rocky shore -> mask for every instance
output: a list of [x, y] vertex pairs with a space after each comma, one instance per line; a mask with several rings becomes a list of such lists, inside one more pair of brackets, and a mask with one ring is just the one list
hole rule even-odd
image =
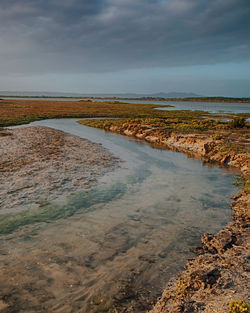
[[[247, 188], [243, 188], [241, 192], [233, 198], [233, 203], [231, 204], [233, 215], [232, 221], [218, 233], [214, 235], [210, 234], [204, 234], [201, 240], [201, 246], [195, 249], [196, 257], [188, 261], [184, 271], [177, 278], [173, 278], [168, 284], [162, 295], [150, 313], [172, 313], [205, 312], [203, 313], [249, 312], [249, 305], [247, 305], [249, 292], [249, 273], [250, 269], [249, 262], [249, 246], [250, 195]], [[176, 151], [184, 152], [189, 156], [199, 158], [207, 162], [214, 162], [221, 164], [238, 168], [241, 172], [242, 180], [249, 183], [249, 155], [246, 151], [249, 142], [244, 142], [244, 149], [235, 149], [233, 145], [241, 139], [236, 136], [235, 141], [226, 147], [222, 136], [211, 136], [207, 134], [183, 134], [176, 132], [166, 132], [156, 129], [145, 127], [133, 127], [133, 129], [110, 124], [106, 130], [129, 136], [133, 136], [146, 141], [151, 144], [169, 148]], [[237, 307], [238, 311], [232, 309]]]
[[[234, 301], [241, 301], [248, 302], [249, 290], [249, 251], [248, 247], [249, 241], [249, 209], [250, 205], [249, 196], [243, 193], [234, 198], [232, 209], [234, 210], [233, 221], [222, 230], [215, 235], [209, 234], [204, 234], [201, 240], [202, 245], [196, 249], [198, 256], [188, 261], [184, 271], [180, 274], [178, 278], [172, 280], [167, 286], [151, 313], [168, 312], [187, 312], [222, 313], [231, 312], [229, 306]], [[247, 311], [231, 311], [234, 312], [249, 312], [249, 306]]]
[[1, 175], [0, 188], [0, 214], [19, 212], [26, 209], [43, 205], [52, 200], [78, 190], [89, 188], [96, 185], [98, 177], [118, 166], [118, 159], [113, 156], [105, 149], [99, 145], [63, 132], [49, 128], [40, 127], [28, 127], [9, 130], [4, 136], [0, 136], [0, 171]]
[[[175, 131], [166, 133], [157, 129], [139, 127], [135, 129], [123, 128], [111, 125], [107, 130], [128, 136], [132, 136], [146, 141], [151, 144], [159, 145], [177, 151], [185, 153], [190, 156], [198, 158], [208, 162], [215, 162], [234, 167], [239, 168], [242, 172], [246, 174], [249, 165], [248, 163], [249, 155], [244, 152], [239, 152], [228, 149], [222, 146], [222, 136], [218, 136], [218, 138], [214, 138], [205, 134], [183, 134]], [[250, 145], [249, 141], [248, 145]]]

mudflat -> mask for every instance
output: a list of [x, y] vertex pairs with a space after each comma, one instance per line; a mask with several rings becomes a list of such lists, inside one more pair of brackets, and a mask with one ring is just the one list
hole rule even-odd
[[19, 212], [30, 208], [44, 205], [49, 201], [69, 193], [95, 186], [98, 178], [106, 172], [115, 168], [118, 163], [118, 159], [113, 156], [105, 149], [101, 145], [90, 142], [89, 141], [60, 131], [45, 127], [33, 127], [35, 126], [8, 130], [9, 136], [0, 136], [0, 171], [1, 175], [0, 186], [0, 214]]

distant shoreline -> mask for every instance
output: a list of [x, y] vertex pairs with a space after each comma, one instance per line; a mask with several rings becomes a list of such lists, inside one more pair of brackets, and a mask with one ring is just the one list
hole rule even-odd
[[174, 101], [197, 102], [215, 102], [219, 103], [223, 102], [228, 103], [250, 103], [250, 98], [239, 98], [219, 97], [207, 97], [181, 98], [152, 98], [148, 97], [134, 98], [115, 98], [117, 97], [109, 98], [98, 98], [96, 97], [92, 99], [114, 100], [125, 100], [152, 101]]
[[146, 101], [175, 101], [196, 102], [216, 102], [218, 103], [223, 102], [228, 103], [226, 102], [239, 103], [250, 103], [250, 98], [246, 98], [222, 97], [197, 97], [175, 98], [168, 98], [140, 97], [136, 98], [116, 97], [88, 97], [84, 96], [82, 97], [78, 96], [74, 97], [63, 96], [57, 95], [59, 96], [30, 96], [10, 95], [0, 95], [0, 98], [30, 98], [35, 99], [33, 98], [42, 99], [54, 99], [59, 98], [72, 100], [70, 99], [87, 99], [96, 100], [94, 99], [103, 100], [125, 100]]

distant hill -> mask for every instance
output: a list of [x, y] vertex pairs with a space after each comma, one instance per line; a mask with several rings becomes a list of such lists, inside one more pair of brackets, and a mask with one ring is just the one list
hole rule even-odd
[[167, 92], [169, 93], [159, 92], [161, 93], [156, 93], [149, 95], [152, 97], [158, 98], [156, 97], [163, 98], [181, 98], [196, 97], [200, 97], [202, 96], [194, 93], [178, 92]]
[[78, 93], [56, 92], [30, 92], [26, 91], [22, 92], [16, 91], [17, 92], [4, 91], [0, 91], [0, 96], [19, 97], [78, 97], [86, 97], [109, 98], [180, 98], [195, 97], [199, 97], [201, 96], [194, 93], [178, 92], [169, 92], [167, 93], [163, 92], [148, 94], [126, 93], [112, 94], [114, 93]]

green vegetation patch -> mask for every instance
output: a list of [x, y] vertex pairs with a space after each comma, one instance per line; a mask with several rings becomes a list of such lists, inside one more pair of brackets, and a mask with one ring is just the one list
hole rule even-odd
[[246, 126], [246, 119], [242, 117], [236, 117], [232, 119], [233, 120], [229, 122], [230, 127], [233, 128], [242, 128]]
[[4, 127], [14, 125], [26, 124], [37, 120], [53, 118], [81, 118], [104, 117], [110, 117], [129, 118], [136, 117], [159, 116], [162, 114], [159, 110], [155, 110], [155, 108], [163, 106], [146, 103], [132, 104], [134, 103], [106, 102], [84, 101], [69, 101], [37, 100], [1, 100], [0, 111], [0, 127]]
[[5, 127], [14, 125], [27, 124], [33, 121], [45, 119], [58, 118], [94, 118], [92, 117], [121, 118], [129, 119], [136, 118], [162, 118], [167, 119], [176, 118], [184, 120], [189, 120], [200, 119], [205, 116], [223, 118], [221, 117], [230, 118], [237, 116], [245, 118], [249, 118], [250, 114], [245, 113], [237, 114], [210, 114], [204, 111], [176, 110], [156, 110], [156, 108], [168, 107], [172, 107], [172, 105], [163, 104], [165, 106], [147, 103], [124, 103], [117, 101], [107, 101], [105, 102], [92, 100], [68, 101], [42, 100], [14, 100], [0, 100], [0, 127]]
[[235, 300], [231, 301], [229, 305], [230, 311], [230, 313], [244, 313], [242, 312], [250, 313], [250, 304], [240, 300]]
[[242, 174], [235, 177], [235, 182], [233, 184], [238, 187], [241, 187], [243, 192], [250, 193], [250, 174], [249, 172], [244, 175]]
[[212, 130], [223, 130], [232, 128], [228, 122], [220, 122], [219, 120], [205, 119], [198, 119], [196, 113], [193, 114], [195, 118], [191, 118], [191, 113], [189, 112], [190, 115], [187, 114], [184, 119], [179, 115], [171, 117], [161, 118], [154, 118], [132, 119], [126, 120], [122, 119], [118, 119], [114, 120], [107, 119], [85, 120], [79, 121], [79, 123], [88, 126], [109, 130], [111, 126], [120, 127], [126, 129], [132, 130], [136, 128], [148, 129], [168, 130], [184, 132], [184, 133], [191, 132], [197, 132]]
[[68, 198], [67, 204], [63, 205], [59, 205], [45, 202], [38, 204], [38, 208], [32, 210], [26, 211], [16, 214], [7, 214], [1, 215], [0, 222], [0, 235], [11, 233], [24, 226], [33, 224], [38, 223], [44, 222], [48, 223], [59, 219], [71, 217], [79, 211], [86, 213], [93, 209], [92, 206], [96, 204], [106, 203], [122, 196], [126, 192], [126, 188], [125, 184], [119, 183], [109, 187], [105, 189], [93, 189], [89, 191], [76, 193]]

